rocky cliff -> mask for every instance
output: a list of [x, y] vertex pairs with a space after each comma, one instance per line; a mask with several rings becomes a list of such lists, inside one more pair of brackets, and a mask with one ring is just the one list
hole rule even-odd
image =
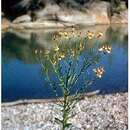
[[83, 25], [81, 26], [92, 25], [107, 24], [116, 23], [120, 23], [127, 24], [128, 22], [128, 11], [124, 1], [123, 3], [122, 1], [120, 8], [120, 11], [117, 13], [112, 14], [111, 11], [111, 5], [109, 2], [103, 1], [99, 1], [97, 2], [93, 2], [90, 4], [86, 6], [84, 6], [83, 10], [59, 6], [58, 4], [54, 3], [50, 3], [50, 2], [43, 7], [45, 8], [41, 8], [34, 10], [29, 11], [24, 14], [20, 15], [22, 16], [17, 16], [12, 22], [6, 21], [8, 20], [3, 17], [2, 22], [2, 29], [10, 28], [21, 29], [32, 29], [51, 28], [75, 26], [78, 26]]

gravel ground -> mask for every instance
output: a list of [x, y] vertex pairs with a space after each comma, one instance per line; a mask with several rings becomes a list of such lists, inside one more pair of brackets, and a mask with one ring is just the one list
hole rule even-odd
[[[128, 93], [118, 93], [116, 94], [105, 95], [101, 95], [90, 97], [86, 97], [82, 100], [77, 103], [72, 113], [72, 117], [70, 121], [72, 122], [72, 127], [68, 130], [128, 130]], [[12, 106], [2, 106], [1, 110], [2, 116], [1, 120], [2, 122], [2, 130], [60, 130], [60, 126], [54, 122], [55, 117], [59, 117], [60, 116], [60, 112], [58, 110], [58, 106], [54, 103], [33, 103], [31, 104], [20, 105]]]

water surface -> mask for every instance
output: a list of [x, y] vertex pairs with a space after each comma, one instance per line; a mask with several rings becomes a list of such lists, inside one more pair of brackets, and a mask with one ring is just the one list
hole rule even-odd
[[[45, 74], [41, 72], [41, 67], [40, 63], [36, 60], [36, 56], [34, 52], [36, 48], [41, 48], [45, 50], [53, 48], [53, 43], [51, 39], [52, 34], [54, 30], [39, 30], [37, 31], [26, 31], [22, 32], [18, 31], [10, 31], [2, 34], [2, 101], [4, 102], [9, 101], [13, 101], [21, 99], [25, 99], [48, 98], [55, 98], [55, 96], [51, 89], [49, 85], [45, 80]], [[81, 31], [85, 31], [89, 30], [96, 31], [103, 31], [104, 35], [100, 42], [103, 43], [109, 43], [112, 47], [112, 54], [106, 55], [101, 59], [100, 64], [105, 67], [105, 73], [102, 79], [98, 80], [88, 88], [87, 92], [88, 91], [100, 90], [102, 94], [106, 94], [120, 92], [124, 92], [128, 91], [128, 39], [127, 26], [121, 26], [117, 27], [113, 26], [112, 27], [102, 26], [92, 27], [81, 29]], [[90, 42], [90, 46], [94, 48], [95, 44], [96, 43]], [[77, 87], [81, 85], [83, 81], [80, 81]], [[58, 95], [61, 96], [60, 90]]]

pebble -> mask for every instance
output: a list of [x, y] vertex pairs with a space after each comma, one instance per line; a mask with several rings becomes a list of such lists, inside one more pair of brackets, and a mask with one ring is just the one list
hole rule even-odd
[[[69, 121], [73, 124], [72, 125], [68, 130], [128, 130], [128, 94], [127, 92], [125, 93], [121, 93], [105, 95], [100, 95], [92, 97], [86, 97], [78, 102], [72, 112], [72, 117]], [[30, 103], [32, 104], [28, 104], [13, 106], [2, 106], [1, 111], [2, 130], [61, 130], [61, 128], [59, 124], [55, 123], [55, 117], [62, 118], [61, 115], [62, 114], [59, 110], [59, 107], [54, 103]]]

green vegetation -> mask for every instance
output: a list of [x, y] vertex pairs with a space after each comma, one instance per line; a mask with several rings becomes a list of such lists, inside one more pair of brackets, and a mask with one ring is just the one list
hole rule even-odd
[[[62, 114], [60, 117], [56, 117], [55, 120], [61, 127], [61, 130], [65, 130], [71, 126], [72, 125], [70, 120], [71, 116], [71, 113], [76, 104], [81, 98], [82, 93], [86, 91], [86, 88], [92, 84], [95, 80], [95, 78], [92, 78], [87, 70], [91, 69], [90, 73], [91, 72], [94, 72], [97, 78], [101, 78], [104, 73], [104, 68], [102, 67], [101, 66], [92, 70], [100, 60], [102, 54], [111, 53], [111, 47], [107, 45], [100, 46], [95, 49], [86, 49], [90, 47], [86, 44], [96, 37], [96, 38], [100, 38], [104, 35], [100, 32], [99, 31], [96, 35], [92, 32], [88, 31], [86, 36], [84, 37], [83, 38], [81, 32], [77, 34], [75, 34], [75, 30], [73, 28], [71, 32], [67, 32], [63, 31], [55, 33], [53, 38], [55, 46], [53, 50], [49, 51], [48, 50], [44, 56], [42, 50], [35, 50], [35, 54], [36, 54], [38, 59], [41, 63], [42, 67], [43, 70], [46, 75], [46, 79], [49, 83], [57, 97], [58, 96], [57, 91], [58, 88], [60, 88], [62, 92], [63, 96], [63, 100], [59, 99], [57, 104], [59, 105]], [[80, 80], [84, 81], [83, 82], [80, 87], [76, 89], [75, 93], [71, 97], [71, 92], [72, 90], [78, 82]], [[64, 45], [68, 44], [69, 45], [66, 51], [64, 49]], [[51, 72], [49, 71], [47, 66], [51, 66], [52, 70]], [[54, 80], [51, 79], [51, 75], [55, 76]], [[80, 65], [80, 69], [78, 71], [77, 69]]]

